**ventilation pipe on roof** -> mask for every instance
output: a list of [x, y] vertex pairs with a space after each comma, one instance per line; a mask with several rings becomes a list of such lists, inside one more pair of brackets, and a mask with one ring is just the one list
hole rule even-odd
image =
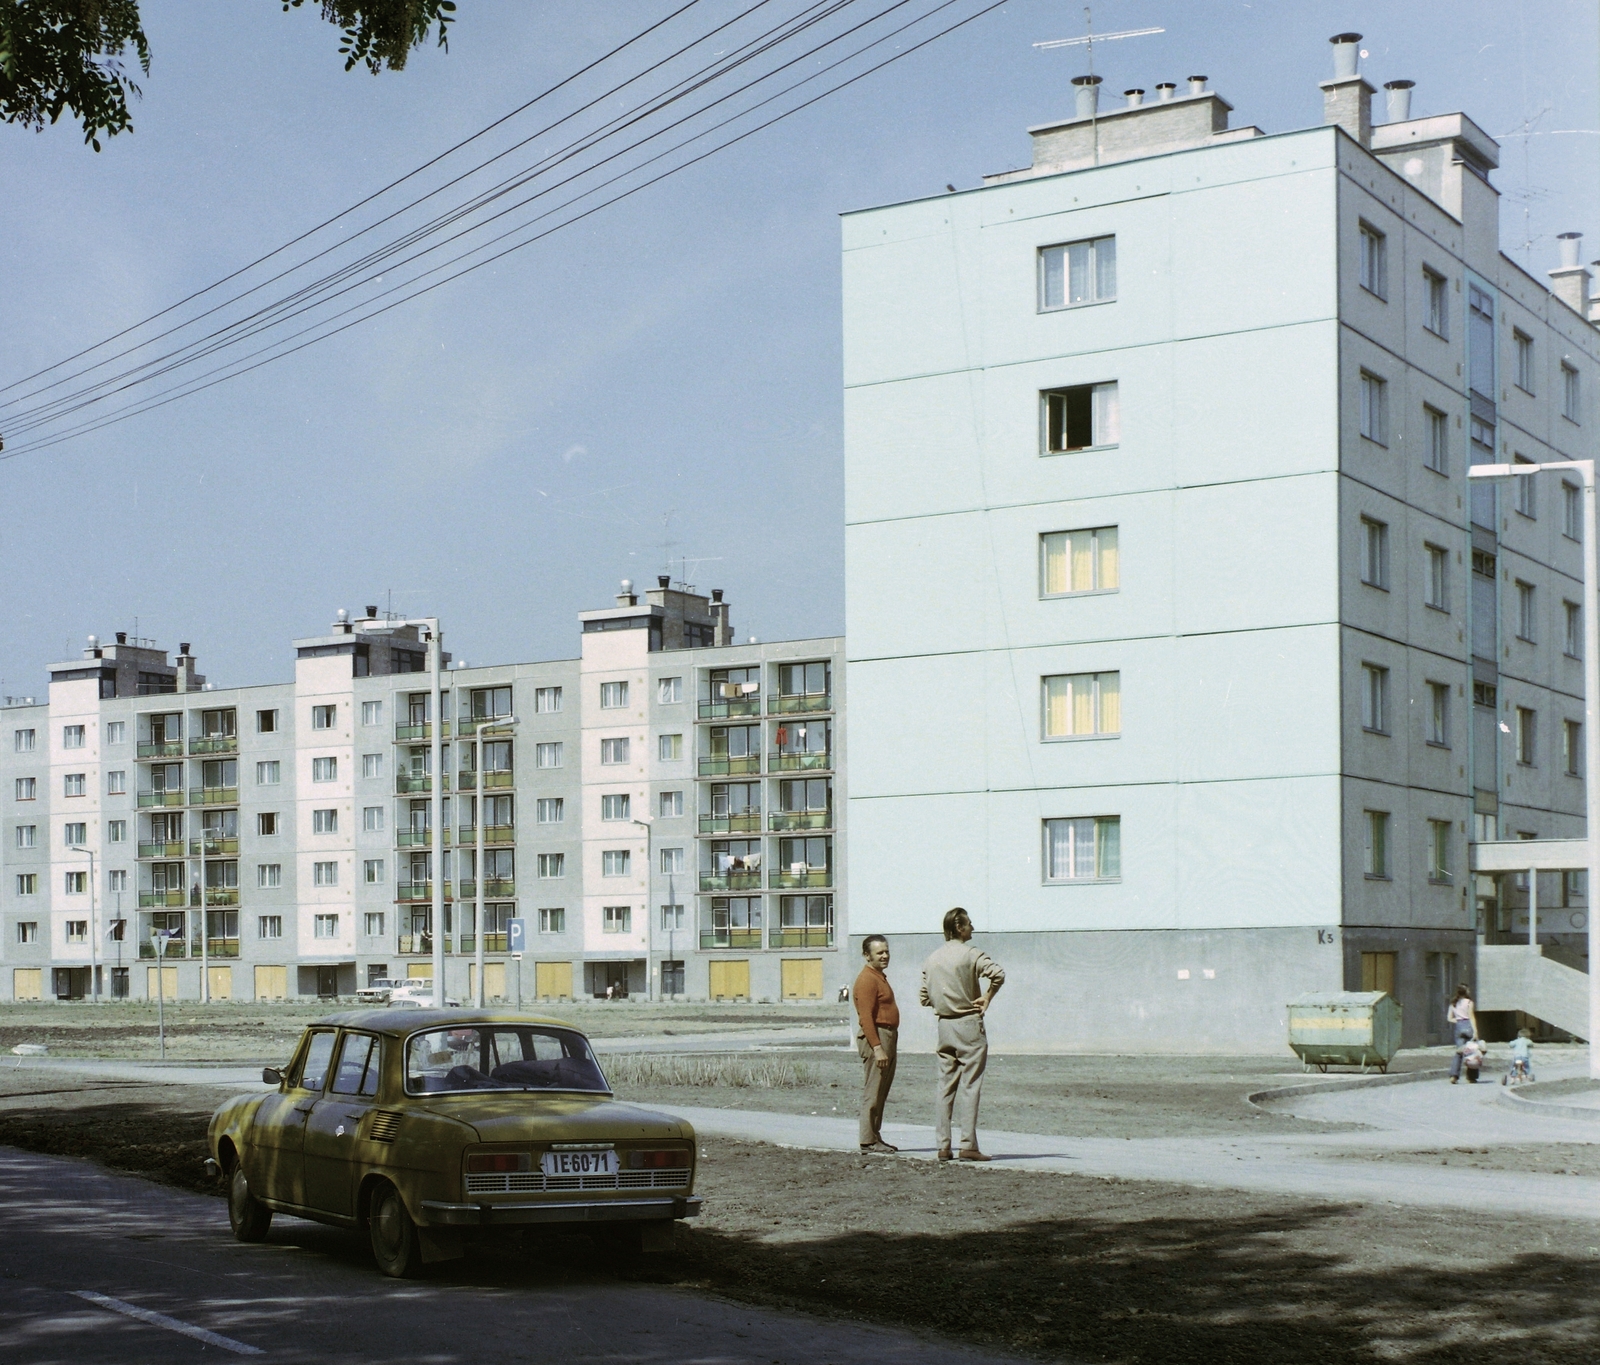
[[1333, 48], [1334, 68], [1334, 80], [1350, 79], [1358, 75], [1359, 45], [1363, 35], [1351, 32], [1346, 32], [1332, 36], [1329, 41]]
[[1072, 78], [1072, 83], [1076, 88], [1076, 117], [1081, 118], [1091, 118], [1096, 115], [1098, 107], [1098, 87], [1102, 82], [1102, 78], [1097, 76], [1081, 76]]
[[1176, 88], [1175, 83], [1163, 82], [1155, 86], [1157, 102], [1166, 102], [1174, 99]]
[[1395, 123], [1408, 121], [1411, 117], [1411, 94], [1416, 82], [1409, 80], [1393, 80], [1385, 83], [1388, 122]]
[[1205, 75], [1192, 75], [1187, 78], [1189, 93], [1192, 97], [1206, 93], [1206, 85], [1209, 77]]
[[1144, 103], [1145, 91], [1141, 88], [1132, 88], [1124, 92], [1128, 107], [1139, 107]]

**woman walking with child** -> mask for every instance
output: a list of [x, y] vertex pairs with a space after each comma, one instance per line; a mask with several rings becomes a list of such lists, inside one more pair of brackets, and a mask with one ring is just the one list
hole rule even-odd
[[1463, 1048], [1478, 1037], [1474, 1003], [1467, 985], [1463, 984], [1456, 988], [1455, 995], [1447, 1011], [1447, 1021], [1455, 1051], [1451, 1066], [1451, 1084], [1459, 1083], [1463, 1064]]

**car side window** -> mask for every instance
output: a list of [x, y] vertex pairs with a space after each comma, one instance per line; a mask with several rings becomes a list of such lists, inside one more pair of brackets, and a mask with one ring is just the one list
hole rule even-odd
[[346, 1033], [331, 1091], [336, 1094], [374, 1096], [377, 1092], [380, 1051], [377, 1038], [367, 1034]]
[[297, 1088], [320, 1092], [325, 1086], [337, 1034], [331, 1031], [312, 1033], [296, 1083]]

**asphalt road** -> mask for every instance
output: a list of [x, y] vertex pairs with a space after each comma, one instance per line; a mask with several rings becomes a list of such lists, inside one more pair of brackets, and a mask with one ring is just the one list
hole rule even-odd
[[374, 1270], [363, 1240], [335, 1229], [280, 1217], [265, 1244], [244, 1245], [231, 1240], [223, 1202], [110, 1174], [84, 1163], [0, 1149], [0, 1359], [11, 1365], [177, 1362], [259, 1357], [269, 1361], [449, 1365], [453, 1362], [714, 1362], [718, 1365], [811, 1365], [987, 1365], [1005, 1360], [895, 1331], [746, 1307], [706, 1296], [618, 1279], [574, 1238], [533, 1255], [515, 1250], [435, 1268], [421, 1281], [387, 1281]]

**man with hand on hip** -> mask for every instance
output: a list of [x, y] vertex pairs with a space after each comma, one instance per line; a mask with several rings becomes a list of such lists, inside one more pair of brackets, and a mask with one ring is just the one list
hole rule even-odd
[[[943, 921], [945, 944], [924, 961], [920, 1001], [938, 1014], [937, 1060], [939, 1068], [936, 1128], [939, 1161], [949, 1161], [952, 1155], [952, 1109], [964, 1138], [959, 1154], [961, 1160], [985, 1162], [991, 1159], [978, 1149], [977, 1124], [982, 1075], [986, 1066], [987, 1050], [984, 1015], [1004, 981], [1004, 970], [987, 955], [970, 944], [974, 927], [966, 911], [958, 906], [947, 913]], [[988, 980], [987, 994], [980, 994], [980, 981]]]
[[882, 1140], [881, 1129], [884, 1108], [895, 1075], [900, 1017], [894, 993], [885, 973], [891, 957], [887, 940], [881, 935], [868, 935], [861, 944], [865, 963], [853, 987], [853, 998], [858, 1017], [857, 1045], [865, 1067], [863, 1096], [861, 1101], [859, 1141], [863, 1153], [893, 1154], [898, 1149]]

